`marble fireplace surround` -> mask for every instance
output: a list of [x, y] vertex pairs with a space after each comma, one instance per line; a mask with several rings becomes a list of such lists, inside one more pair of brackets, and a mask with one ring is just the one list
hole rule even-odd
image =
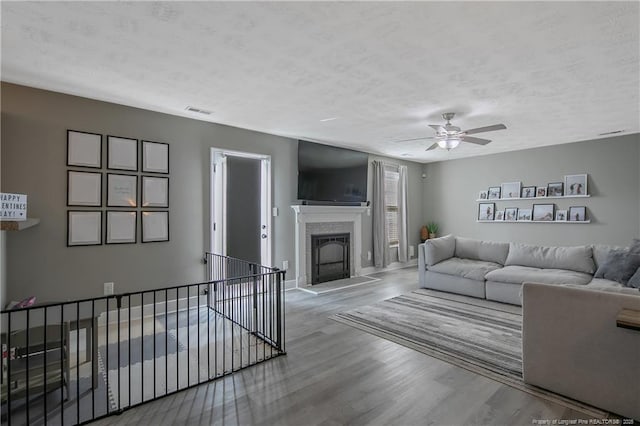
[[350, 230], [351, 238], [351, 276], [361, 276], [362, 264], [362, 214], [370, 208], [363, 206], [294, 205], [290, 207], [295, 211], [295, 247], [296, 287], [305, 287], [311, 285], [311, 281], [309, 268], [310, 264], [310, 230], [315, 234], [332, 233], [346, 229]]

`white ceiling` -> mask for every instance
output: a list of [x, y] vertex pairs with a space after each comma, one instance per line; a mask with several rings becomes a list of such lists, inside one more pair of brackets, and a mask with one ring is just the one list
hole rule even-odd
[[[640, 132], [640, 2], [626, 2], [266, 2], [2, 2], [2, 77], [5, 81], [291, 137], [319, 141], [385, 155], [427, 162], [598, 138], [601, 133], [613, 131]], [[503, 122], [509, 129], [476, 135], [494, 140], [486, 147], [464, 144], [452, 151], [423, 151], [432, 141], [391, 143], [396, 140], [434, 135], [427, 123], [442, 124], [441, 112], [457, 112], [453, 124], [465, 129]], [[185, 111], [187, 105], [214, 112], [209, 117]]]

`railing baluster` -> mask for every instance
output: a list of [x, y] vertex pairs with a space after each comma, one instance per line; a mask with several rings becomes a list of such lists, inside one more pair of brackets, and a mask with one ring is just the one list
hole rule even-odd
[[154, 400], [156, 397], [156, 377], [157, 373], [156, 364], [156, 292], [154, 289], [153, 294], [153, 301], [152, 299], [153, 305], [153, 394]]
[[165, 310], [164, 308], [165, 323], [164, 327], [165, 331], [165, 389], [165, 395], [169, 393], [168, 388], [169, 388], [168, 379], [168, 291], [166, 288], [164, 292], [165, 294]]

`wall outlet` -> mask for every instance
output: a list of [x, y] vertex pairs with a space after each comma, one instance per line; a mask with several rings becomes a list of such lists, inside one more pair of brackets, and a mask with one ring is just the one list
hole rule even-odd
[[114, 293], [114, 283], [112, 282], [105, 282], [104, 285], [104, 295], [113, 295]]
[[372, 258], [372, 253], [373, 252], [369, 251], [367, 253], [367, 260], [369, 260], [369, 262]]
[[288, 270], [289, 266], [289, 262], [288, 260], [284, 260], [282, 263], [282, 269], [286, 271]]
[[408, 247], [409, 251], [409, 257], [412, 258], [414, 257], [414, 252], [415, 254], [414, 247], [415, 246], [411, 245]]

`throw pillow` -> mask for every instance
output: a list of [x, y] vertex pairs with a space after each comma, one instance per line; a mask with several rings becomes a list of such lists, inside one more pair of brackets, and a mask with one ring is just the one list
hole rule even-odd
[[633, 239], [633, 240], [629, 248], [629, 252], [635, 254], [640, 254], [640, 239]]
[[628, 281], [626, 285], [629, 287], [637, 288], [640, 289], [640, 268], [638, 268], [634, 274]]
[[626, 286], [629, 280], [640, 267], [640, 254], [634, 254], [630, 253], [625, 250], [612, 250], [603, 264], [598, 269], [595, 274], [595, 278], [602, 278], [618, 282]]

